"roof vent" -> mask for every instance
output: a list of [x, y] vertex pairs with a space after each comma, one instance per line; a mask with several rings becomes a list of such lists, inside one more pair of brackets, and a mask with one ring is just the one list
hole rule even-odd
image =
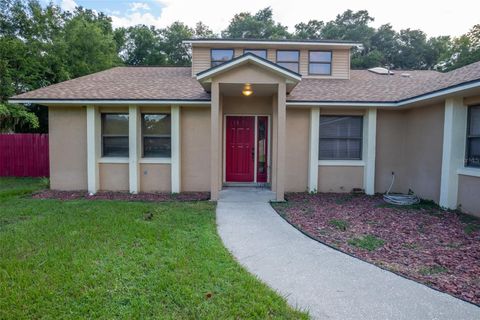
[[410, 78], [411, 76], [411, 74], [409, 73], [402, 73], [401, 76], [403, 77]]
[[382, 75], [391, 75], [395, 74], [391, 71], [385, 68], [381, 67], [377, 67], [373, 68], [367, 69], [371, 72]]

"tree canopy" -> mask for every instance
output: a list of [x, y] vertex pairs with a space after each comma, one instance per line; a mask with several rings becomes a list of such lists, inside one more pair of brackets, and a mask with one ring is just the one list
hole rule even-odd
[[[56, 83], [121, 65], [162, 65], [185, 66], [191, 63], [190, 49], [181, 42], [189, 38], [211, 38], [220, 37], [201, 21], [192, 27], [178, 21], [164, 28], [158, 28], [141, 24], [126, 28], [113, 29], [111, 18], [104, 13], [78, 7], [72, 12], [65, 12], [52, 3], [43, 6], [38, 0], [0, 0], [0, 122], [0, 130], [37, 130], [45, 132], [47, 128], [45, 109], [34, 105], [28, 107], [12, 106], [6, 102], [10, 96]], [[229, 24], [220, 34], [224, 38], [261, 39], [327, 39], [356, 41], [362, 45], [352, 51], [352, 68], [366, 68], [384, 66], [395, 69], [432, 69], [448, 71], [480, 60], [480, 24], [473, 26], [469, 32], [457, 38], [448, 36], [428, 37], [422, 30], [408, 29], [397, 31], [388, 23], [377, 28], [370, 26], [374, 19], [366, 10], [355, 11], [347, 10], [331, 21], [314, 20], [299, 22], [291, 33], [286, 26], [274, 20], [272, 9], [267, 7], [255, 13], [243, 12], [234, 15]], [[34, 115], [40, 115], [40, 122]]]

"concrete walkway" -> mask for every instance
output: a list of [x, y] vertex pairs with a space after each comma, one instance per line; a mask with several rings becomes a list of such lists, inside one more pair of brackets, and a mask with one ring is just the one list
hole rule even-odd
[[217, 208], [217, 221], [219, 233], [225, 245], [243, 266], [285, 297], [292, 306], [308, 311], [313, 318], [322, 319], [422, 319], [480, 319], [480, 308], [389, 272], [334, 250], [305, 236], [278, 216], [267, 202], [275, 197], [272, 192], [260, 189], [232, 188], [221, 192]]

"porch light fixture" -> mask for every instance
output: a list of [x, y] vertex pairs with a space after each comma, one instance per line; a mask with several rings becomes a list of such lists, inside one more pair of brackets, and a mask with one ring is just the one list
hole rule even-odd
[[250, 84], [248, 83], [247, 82], [244, 86], [243, 91], [242, 89], [242, 94], [245, 96], [249, 96], [253, 94], [253, 91]]

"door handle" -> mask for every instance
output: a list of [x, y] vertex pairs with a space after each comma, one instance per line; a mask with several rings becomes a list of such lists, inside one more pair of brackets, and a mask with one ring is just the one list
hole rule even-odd
[[252, 160], [254, 160], [255, 155], [255, 151], [253, 148], [251, 153], [252, 157]]

